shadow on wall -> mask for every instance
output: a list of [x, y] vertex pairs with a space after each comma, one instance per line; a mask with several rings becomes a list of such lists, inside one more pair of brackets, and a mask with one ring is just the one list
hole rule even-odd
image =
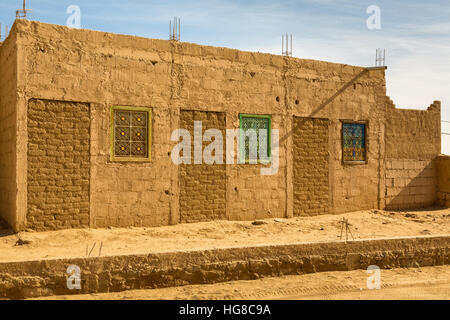
[[390, 210], [394, 210], [418, 208], [429, 207], [436, 204], [437, 196], [437, 180], [438, 174], [437, 170], [436, 159], [432, 160], [418, 160], [405, 159], [401, 160], [388, 160], [386, 168], [386, 209]]
[[14, 232], [13, 230], [6, 221], [0, 218], [0, 237], [3, 237], [8, 236], [14, 234]]
[[438, 175], [437, 204], [446, 207], [450, 207], [450, 156], [446, 155], [441, 155], [436, 159]]

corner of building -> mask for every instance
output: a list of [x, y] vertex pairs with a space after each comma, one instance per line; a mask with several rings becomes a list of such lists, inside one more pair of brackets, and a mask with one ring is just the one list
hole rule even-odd
[[16, 178], [17, 178], [17, 168], [16, 164], [17, 156], [17, 118], [18, 114], [17, 110], [18, 92], [17, 88], [18, 66], [18, 49], [17, 38], [18, 26], [20, 22], [16, 21], [13, 26], [8, 36], [0, 47], [0, 147], [2, 151], [2, 156], [0, 159], [0, 217], [4, 219], [15, 231], [21, 230], [23, 223], [17, 216], [17, 209], [19, 204], [16, 197], [18, 190]]

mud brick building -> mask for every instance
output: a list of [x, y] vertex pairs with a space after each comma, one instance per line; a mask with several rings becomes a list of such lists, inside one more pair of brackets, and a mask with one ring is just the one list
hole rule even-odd
[[[425, 110], [398, 110], [386, 95], [385, 68], [367, 68], [178, 42], [150, 39], [77, 29], [17, 19], [8, 37], [0, 47], [0, 215], [16, 230], [32, 229], [47, 230], [66, 228], [120, 226], [157, 226], [188, 222], [224, 219], [236, 220], [340, 213], [375, 208], [401, 209], [433, 205], [438, 199], [437, 157], [440, 153], [440, 102], [435, 101]], [[192, 132], [194, 120], [202, 120], [204, 131], [211, 127], [222, 131], [260, 124], [280, 131], [279, 170], [275, 175], [260, 175], [260, 169], [269, 164], [174, 164], [171, 158], [172, 148], [179, 142], [170, 140], [173, 130], [183, 128]]]

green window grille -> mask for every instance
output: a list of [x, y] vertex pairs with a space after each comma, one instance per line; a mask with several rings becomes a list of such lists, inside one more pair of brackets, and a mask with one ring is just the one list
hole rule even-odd
[[111, 161], [149, 161], [151, 158], [151, 108], [114, 106], [111, 110]]
[[366, 125], [362, 123], [343, 123], [342, 133], [343, 145], [343, 162], [366, 162]]
[[[256, 115], [240, 114], [240, 163], [262, 163], [271, 161], [271, 116], [265, 115]], [[251, 145], [252, 141], [254, 141], [256, 145]]]

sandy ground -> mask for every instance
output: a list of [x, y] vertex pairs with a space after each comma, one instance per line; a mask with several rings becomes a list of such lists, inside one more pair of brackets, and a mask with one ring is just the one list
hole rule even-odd
[[65, 230], [39, 233], [35, 232], [24, 232], [14, 235], [0, 236], [0, 261], [18, 261], [59, 258], [149, 253], [182, 250], [192, 250], [274, 244], [281, 244], [339, 240], [342, 218], [347, 217], [351, 225], [350, 229], [355, 239], [431, 235], [450, 235], [450, 209], [431, 208], [423, 211], [395, 212], [376, 210], [362, 211], [338, 215], [327, 215], [311, 217], [300, 217], [288, 219], [267, 219], [263, 225], [255, 225], [250, 222], [219, 221], [152, 228], [122, 228]]
[[364, 270], [360, 270], [341, 272], [326, 272], [294, 276], [288, 276], [276, 278], [265, 278], [257, 280], [236, 281], [207, 285], [193, 285], [160, 289], [144, 290], [137, 290], [114, 293], [90, 294], [70, 296], [57, 296], [41, 298], [48, 300], [137, 300], [203, 300], [222, 299], [227, 300], [292, 299], [298, 300], [307, 299], [337, 299], [341, 300], [350, 299], [380, 300], [389, 299], [413, 300], [418, 299], [431, 299], [450, 300], [450, 266], [437, 266], [420, 268], [380, 270], [381, 289], [368, 290], [367, 285], [368, 273]]

